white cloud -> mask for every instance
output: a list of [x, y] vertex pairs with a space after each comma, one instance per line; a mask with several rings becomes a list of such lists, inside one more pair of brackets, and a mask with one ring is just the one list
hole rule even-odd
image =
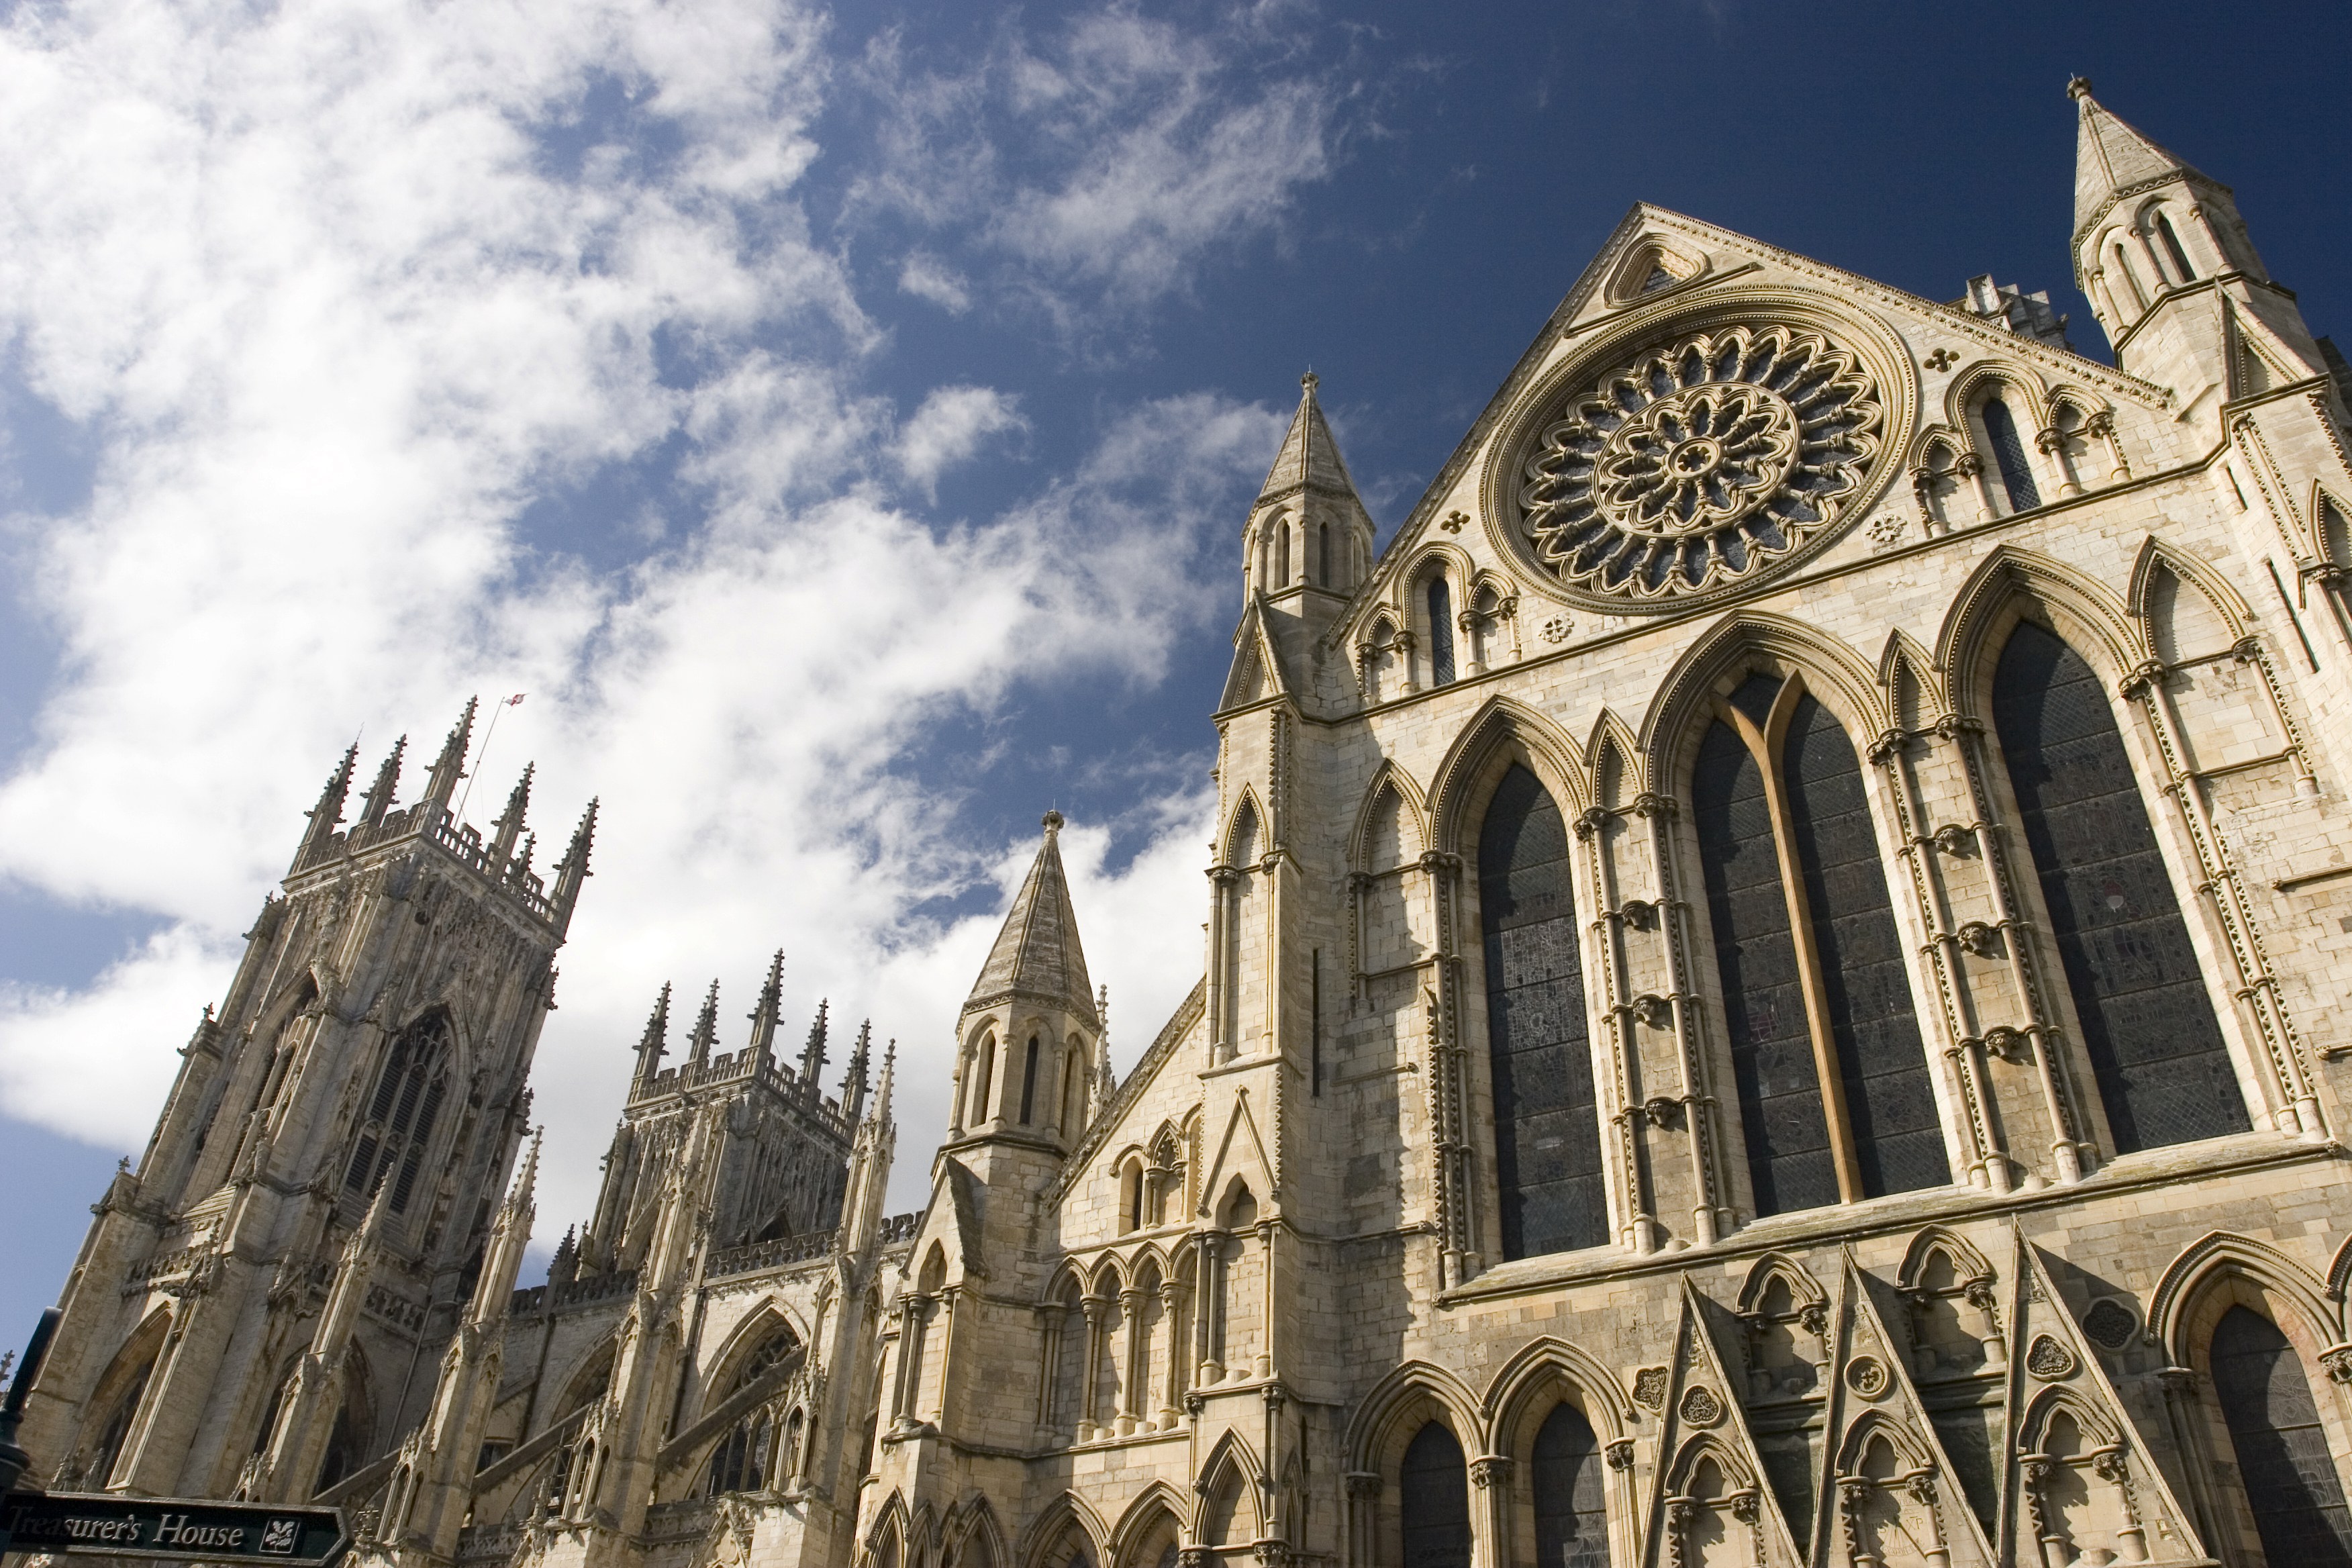
[[[541, 835], [559, 842], [588, 794], [602, 794], [604, 824], [535, 1076], [551, 1141], [542, 1215], [556, 1227], [584, 1212], [641, 1018], [664, 978], [690, 994], [717, 973], [739, 1020], [774, 947], [788, 949], [787, 994], [803, 1021], [815, 995], [903, 1040], [901, 1202], [941, 1123], [932, 1069], [994, 921], [923, 921], [908, 912], [979, 878], [1016, 876], [1034, 845], [970, 842], [920, 752], [940, 719], [987, 712], [1023, 680], [1148, 683], [1225, 602], [1225, 537], [1282, 431], [1281, 415], [1202, 393], [1117, 414], [1089, 458], [1000, 519], [946, 529], [885, 502], [894, 475], [922, 486], [1023, 422], [1010, 393], [942, 386], [898, 430], [864, 366], [886, 336], [833, 256], [811, 244], [796, 193], [831, 68], [815, 12], [755, 0], [522, 0], [466, 10], [354, 0], [261, 9], [124, 4], [17, 9], [0, 33], [0, 325], [28, 387], [91, 433], [99, 465], [89, 501], [65, 516], [19, 515], [33, 604], [64, 640], [62, 673], [41, 697], [35, 744], [0, 784], [0, 874], [44, 896], [157, 912], [171, 924], [80, 992], [0, 991], [0, 1089], [13, 1112], [115, 1147], [140, 1143], [202, 1003], [221, 995], [253, 910], [283, 868], [320, 778], [360, 723], [367, 767], [400, 728], [413, 731], [411, 789], [465, 694], [532, 693], [504, 719], [471, 805], [488, 818], [525, 757], [538, 759]], [[1101, 868], [1104, 825], [1074, 825], [1067, 840], [1088, 947], [1132, 1058], [1194, 978], [1201, 804], [1189, 785], [1144, 811], [1142, 852], [1116, 875]], [[627, 535], [647, 552], [613, 571], [533, 546], [515, 522], [532, 503], [675, 446], [677, 478]]]
[[905, 292], [937, 304], [952, 315], [961, 315], [969, 310], [971, 302], [967, 279], [940, 258], [925, 250], [911, 251], [903, 263], [898, 286]]
[[1029, 422], [1018, 411], [1018, 398], [992, 388], [954, 384], [933, 389], [900, 430], [896, 445], [898, 461], [909, 480], [928, 496], [933, 493], [940, 473], [971, 458], [988, 437], [1009, 431], [1026, 430]]
[[[1276, 30], [1269, 9], [1231, 13], [1211, 33], [1190, 32], [1123, 4], [1087, 13], [1044, 38], [1010, 29], [976, 62], [928, 69], [902, 32], [886, 33], [869, 47], [859, 78], [878, 106], [880, 164], [859, 183], [854, 208], [899, 215], [933, 232], [961, 235], [1008, 260], [994, 280], [1009, 297], [1037, 308], [1070, 333], [1090, 333], [1109, 319], [1186, 290], [1188, 276], [1213, 252], [1276, 228], [1300, 187], [1328, 177], [1337, 156], [1337, 118], [1348, 93], [1313, 68], [1265, 69], [1297, 42]], [[900, 287], [920, 293], [917, 274], [911, 257]]]

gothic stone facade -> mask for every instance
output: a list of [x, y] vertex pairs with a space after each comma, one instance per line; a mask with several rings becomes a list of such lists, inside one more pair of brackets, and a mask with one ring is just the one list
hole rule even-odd
[[[513, 1291], [530, 1169], [494, 1216], [560, 917], [493, 851], [375, 820], [299, 862], [219, 1019], [201, 1031], [155, 1146], [103, 1205], [35, 1412], [35, 1452], [83, 1485], [335, 1498], [358, 1511], [372, 1563], [785, 1568], [1567, 1568], [2352, 1561], [2352, 1194], [2343, 1158], [2352, 953], [2352, 484], [2342, 363], [2264, 269], [2228, 191], [2110, 115], [2080, 82], [2074, 261], [2117, 366], [2077, 356], [2044, 300], [1981, 279], [1940, 305], [1648, 205], [1626, 216], [1383, 552], [1316, 401], [1313, 379], [1243, 535], [1245, 595], [1217, 727], [1220, 810], [1202, 983], [1116, 1082], [1048, 817], [1045, 846], [954, 1033], [955, 1109], [919, 1215], [881, 1217], [892, 1141], [887, 1068], [867, 1106], [862, 1050], [837, 1100], [772, 1060], [775, 975], [742, 1050], [714, 1058], [710, 1005], [685, 1067], [661, 1070], [667, 1005], [649, 1027], [598, 1211], [541, 1289]], [[359, 1098], [425, 1016], [446, 1018], [461, 1061], [414, 1184], [397, 1104]]]

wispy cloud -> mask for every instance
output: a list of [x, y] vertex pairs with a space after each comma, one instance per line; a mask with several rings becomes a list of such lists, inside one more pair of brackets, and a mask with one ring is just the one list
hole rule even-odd
[[[541, 1057], [552, 1217], [581, 1211], [638, 1020], [661, 979], [749, 985], [782, 944], [793, 995], [893, 1031], [944, 1031], [977, 963], [978, 926], [916, 919], [928, 900], [1005, 879], [1030, 846], [968, 838], [952, 784], [924, 775], [923, 740], [944, 717], [988, 713], [1023, 681], [1157, 681], [1174, 645], [1222, 605], [1221, 542], [1282, 429], [1278, 413], [1205, 393], [1108, 409], [1093, 453], [999, 516], [948, 527], [893, 501], [1024, 428], [1012, 394], [959, 382], [931, 389], [902, 424], [867, 374], [887, 329], [808, 225], [801, 190], [834, 68], [821, 13], [758, 0], [530, 0], [455, 12], [416, 3], [207, 9], [129, 3], [17, 9], [0, 34], [0, 321], [27, 391], [90, 437], [98, 478], [86, 505], [16, 516], [28, 601], [62, 640], [62, 675], [41, 695], [36, 744], [0, 783], [0, 876], [43, 897], [157, 912], [167, 929], [80, 991], [0, 991], [0, 1091], [14, 1112], [133, 1147], [202, 1002], [215, 997], [327, 763], [362, 722], [372, 752], [405, 728], [428, 746], [467, 692], [526, 691], [474, 794], [480, 808], [531, 755], [548, 816], [601, 793], [607, 824]], [[1169, 30], [1118, 12], [1029, 64], [1008, 55], [989, 89], [1059, 108], [1063, 174], [1011, 193], [1034, 205], [1034, 258], [1008, 230], [989, 253], [1137, 297], [1174, 287], [1182, 258], [1271, 216], [1279, 187], [1320, 167], [1316, 114], [1275, 89], [1219, 110], [1215, 60]], [[1200, 801], [1171, 781], [1144, 811], [1142, 852], [1110, 868], [1105, 824], [1078, 823], [1068, 838], [1095, 961], [1142, 1038], [1189, 985], [1200, 955], [1141, 932], [1170, 897], [1196, 898]], [[611, 467], [667, 465], [617, 567], [520, 531], [519, 519]], [[937, 1074], [912, 1074], [900, 1101], [912, 1148], [941, 1123]], [[1171, 202], [1213, 199], [1223, 168], [1243, 183], [1220, 216], [1178, 221]], [[1128, 71], [1149, 102], [1131, 116], [1097, 69]], [[1112, 212], [1122, 168], [1162, 195]], [[1253, 124], [1281, 143], [1271, 153], [1238, 145]], [[114, 1076], [92, 1093], [90, 1039]], [[942, 260], [929, 298], [955, 298]]]
[[[1277, 232], [1303, 186], [1326, 179], [1336, 163], [1349, 88], [1310, 61], [1277, 6], [1231, 12], [1212, 31], [1191, 32], [1121, 4], [1036, 34], [1008, 25], [982, 58], [940, 67], [899, 31], [885, 33], [868, 47], [856, 79], [877, 107], [877, 165], [858, 182], [849, 206], [854, 218], [892, 217], [996, 258], [988, 281], [1005, 306], [1037, 310], [1073, 340], [1085, 339], [1121, 314], [1187, 293], [1193, 270], [1243, 241]], [[930, 296], [910, 261], [901, 287]]]

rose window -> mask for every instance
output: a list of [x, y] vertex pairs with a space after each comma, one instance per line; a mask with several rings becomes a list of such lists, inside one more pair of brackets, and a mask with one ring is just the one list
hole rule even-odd
[[1834, 525], [1858, 495], [1881, 445], [1885, 415], [1876, 386], [1854, 353], [1811, 331], [1738, 327], [1652, 349], [1575, 396], [1542, 431], [1524, 467], [1518, 498], [1525, 537], [1539, 562], [1569, 587], [1623, 599], [1670, 602], [1737, 584], [1787, 558]]

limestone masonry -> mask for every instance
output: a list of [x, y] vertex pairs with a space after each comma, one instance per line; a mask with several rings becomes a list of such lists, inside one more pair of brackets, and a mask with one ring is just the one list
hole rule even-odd
[[2074, 265], [2117, 366], [2078, 356], [2046, 298], [1980, 278], [1939, 304], [1643, 205], [1582, 275], [1383, 552], [1307, 379], [1296, 418], [1241, 531], [1243, 592], [1220, 740], [1202, 982], [1118, 1080], [1048, 815], [1035, 863], [955, 1028], [956, 1101], [920, 1214], [886, 1218], [894, 1063], [818, 1015], [791, 1063], [779, 968], [730, 1049], [713, 991], [680, 1040], [667, 990], [646, 1029], [597, 1200], [539, 1288], [515, 1288], [533, 1215], [528, 1074], [593, 832], [593, 805], [546, 886], [522, 836], [528, 775], [486, 842], [449, 816], [473, 715], [453, 731], [417, 803], [396, 808], [397, 749], [345, 825], [353, 756], [336, 771], [226, 998], [196, 1031], [152, 1142], [100, 1204], [23, 1437], [52, 1487], [339, 1503], [382, 1568], [1574, 1568], [1616, 1565], [2352, 1563], [2352, 486], [2345, 363], [2263, 268], [2228, 190], [2111, 116], [2080, 81]]

